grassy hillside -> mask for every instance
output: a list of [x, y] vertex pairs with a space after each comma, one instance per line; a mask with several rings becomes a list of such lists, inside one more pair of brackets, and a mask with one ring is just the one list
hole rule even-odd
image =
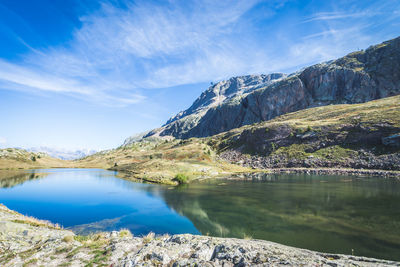
[[22, 149], [10, 148], [0, 149], [0, 170], [3, 169], [13, 170], [14, 169], [24, 169], [47, 168], [59, 168], [72, 166], [70, 162], [59, 159], [53, 158], [44, 153], [39, 153], [29, 152]]
[[174, 178], [178, 175], [184, 176], [189, 180], [204, 177], [212, 177], [232, 174], [230, 173], [252, 172], [252, 169], [231, 164], [217, 159], [215, 151], [201, 139], [193, 138], [188, 140], [156, 141], [149, 142], [145, 141], [139, 142], [112, 150], [95, 154], [76, 162], [80, 167], [94, 167], [109, 168], [120, 171], [123, 177], [130, 179], [139, 179], [151, 182], [171, 184], [176, 184]]
[[125, 178], [134, 180], [138, 179], [157, 183], [176, 184], [175, 178], [179, 176], [185, 181], [205, 177], [214, 177], [246, 172], [253, 172], [261, 169], [295, 167], [312, 168], [328, 167], [337, 168], [400, 170], [400, 95], [360, 104], [344, 105], [334, 105], [312, 108], [284, 115], [269, 121], [239, 128], [207, 138], [193, 138], [185, 140], [170, 140], [154, 139], [150, 141], [145, 140], [111, 150], [101, 152], [79, 160], [67, 161], [52, 158], [42, 153], [33, 153], [15, 149], [0, 149], [0, 169], [70, 167], [115, 169]]
[[[230, 161], [242, 163], [246, 160], [249, 165], [251, 160], [261, 160], [261, 164], [252, 164], [258, 167], [341, 167], [387, 169], [399, 170], [400, 166], [400, 96], [395, 96], [361, 104], [333, 105], [308, 109], [284, 115], [269, 121], [239, 128], [215, 136], [210, 138], [209, 144], [220, 152], [222, 157]], [[254, 155], [253, 159], [248, 158]]]

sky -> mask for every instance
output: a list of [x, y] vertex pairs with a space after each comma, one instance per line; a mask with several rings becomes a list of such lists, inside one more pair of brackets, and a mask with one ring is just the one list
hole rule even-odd
[[173, 115], [187, 108], [211, 83], [240, 75], [278, 72], [291, 73], [306, 66], [343, 56], [350, 52], [400, 36], [400, 2], [396, 0], [353, 1], [331, 0], [318, 1], [302, 0], [237, 0], [233, 1], [197, 0], [170, 0], [164, 1], [142, 0], [0, 0], [0, 147], [35, 147], [44, 146], [67, 149], [107, 149], [117, 147], [130, 135], [159, 127]]

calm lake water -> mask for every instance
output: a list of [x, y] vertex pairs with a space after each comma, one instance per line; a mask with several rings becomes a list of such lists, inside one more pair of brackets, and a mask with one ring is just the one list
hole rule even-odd
[[176, 188], [165, 186], [136, 183], [117, 178], [115, 172], [91, 169], [52, 169], [32, 171], [24, 173], [0, 175], [0, 202], [12, 209], [24, 214], [58, 223], [78, 233], [85, 234], [91, 232], [128, 228], [136, 235], [144, 235], [151, 231], [160, 234], [192, 233], [216, 236], [263, 239], [293, 246], [325, 252], [352, 254], [387, 259], [400, 260], [400, 181], [393, 179], [334, 176], [286, 175], [265, 175], [261, 178], [248, 181], [225, 180], [207, 180]]

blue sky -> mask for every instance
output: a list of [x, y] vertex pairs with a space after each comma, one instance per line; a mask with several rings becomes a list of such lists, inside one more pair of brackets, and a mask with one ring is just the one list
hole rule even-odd
[[198, 0], [167, 1], [83, 0], [0, 0], [0, 147], [23, 147], [46, 146], [71, 149], [83, 148], [102, 149], [117, 147], [130, 135], [160, 126], [171, 116], [188, 107], [194, 100], [210, 83], [238, 75], [277, 72], [289, 73], [308, 65], [336, 58], [355, 50], [366, 48], [370, 45], [399, 36], [400, 22], [400, 4], [398, 0], [374, 1], [339, 1], [242, 0], [230, 1]]

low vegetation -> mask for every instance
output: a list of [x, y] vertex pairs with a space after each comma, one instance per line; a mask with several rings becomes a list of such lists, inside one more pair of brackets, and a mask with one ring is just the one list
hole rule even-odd
[[[209, 138], [208, 144], [221, 153], [222, 157], [232, 162], [246, 161], [246, 155], [253, 160], [247, 160], [248, 164], [258, 167], [270, 168], [277, 167], [338, 167], [380, 169], [389, 170], [399, 170], [400, 150], [400, 96], [395, 96], [360, 104], [332, 105], [308, 109], [283, 115], [272, 120], [235, 129]], [[231, 151], [235, 151], [242, 156], [232, 155]]]
[[205, 142], [206, 140], [196, 138], [192, 138], [187, 140], [165, 140], [161, 139], [149, 141], [146, 140], [105, 152], [98, 153], [83, 159], [77, 162], [78, 166], [87, 167], [101, 167], [101, 168], [117, 170], [122, 178], [133, 180], [139, 180], [147, 182], [169, 184], [173, 185], [183, 183], [203, 177], [212, 177], [228, 175], [232, 173], [250, 172], [254, 171], [252, 169], [228, 163], [218, 159], [217, 152]]
[[[214, 177], [230, 175], [235, 173], [254, 172], [261, 168], [298, 167], [334, 167], [394, 169], [399, 153], [399, 141], [396, 135], [400, 133], [400, 95], [360, 104], [342, 105], [332, 105], [307, 109], [283, 115], [272, 120], [245, 126], [207, 138], [192, 138], [185, 140], [171, 139], [171, 137], [146, 139], [114, 149], [100, 152], [79, 160], [65, 161], [51, 158], [43, 154], [37, 154], [15, 149], [0, 149], [0, 169], [64, 167], [100, 168], [116, 170], [125, 179], [174, 185], [184, 183], [205, 177]], [[393, 143], [383, 146], [382, 139], [393, 136]], [[238, 152], [241, 156], [231, 156], [232, 151]]]
[[29, 152], [25, 150], [21, 149], [13, 148], [9, 148], [5, 149], [0, 149], [0, 170], [9, 170], [26, 169], [49, 168], [53, 168], [68, 167], [72, 166], [71, 162], [59, 159], [53, 158], [44, 153], [39, 153]]
[[189, 234], [169, 236], [150, 233], [142, 237], [133, 237], [127, 229], [117, 232], [92, 234], [87, 236], [79, 236], [68, 230], [34, 226], [22, 223], [28, 219], [0, 204], [0, 216], [3, 228], [0, 233], [2, 237], [0, 244], [0, 266], [154, 266], [171, 266], [177, 263], [181, 266], [226, 265], [232, 266], [239, 263], [250, 266], [264, 264], [278, 265], [284, 263], [290, 266], [312, 266], [317, 265], [329, 258], [330, 265], [350, 265], [359, 266], [368, 263], [372, 265], [397, 266], [399, 262], [371, 259], [363, 257], [329, 254], [290, 247], [266, 241], [254, 240], [248, 235], [243, 235], [244, 240], [233, 238], [220, 238]]
[[188, 182], [188, 176], [184, 174], [179, 173], [179, 174], [176, 175], [174, 179], [176, 181], [180, 184], [184, 184]]

